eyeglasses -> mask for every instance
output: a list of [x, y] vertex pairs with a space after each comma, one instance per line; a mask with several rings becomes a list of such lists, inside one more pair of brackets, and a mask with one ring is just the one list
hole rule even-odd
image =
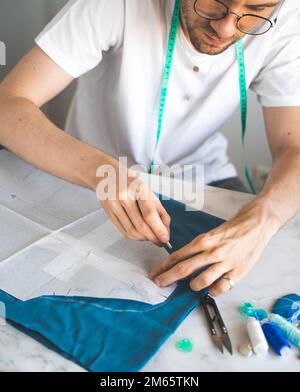
[[263, 16], [252, 14], [246, 14], [240, 15], [236, 13], [231, 11], [225, 4], [218, 0], [196, 0], [194, 4], [194, 10], [199, 17], [212, 21], [216, 20], [220, 20], [226, 17], [231, 14], [236, 16], [236, 26], [238, 30], [245, 34], [254, 35], [261, 35], [266, 33], [272, 28], [276, 25], [280, 11], [284, 2], [284, 0], [278, 5], [278, 11], [276, 17], [273, 19], [269, 19]]

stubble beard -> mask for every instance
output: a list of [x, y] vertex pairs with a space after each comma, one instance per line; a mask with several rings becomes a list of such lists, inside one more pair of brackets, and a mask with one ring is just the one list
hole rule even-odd
[[198, 35], [194, 29], [188, 29], [188, 31], [191, 43], [196, 50], [201, 53], [209, 55], [218, 55], [222, 53], [228, 49], [230, 47], [237, 42], [238, 38], [231, 41], [227, 44], [223, 46], [219, 47], [212, 45], [209, 44], [203, 41]]
[[189, 20], [189, 11], [190, 13], [189, 7], [186, 2], [182, 2], [181, 17], [181, 22], [184, 26], [187, 31], [190, 41], [193, 46], [198, 52], [209, 55], [217, 55], [222, 53], [238, 41], [241, 37], [237, 36], [233, 37], [226, 45], [220, 47], [209, 44], [202, 39], [200, 35], [200, 31], [205, 33], [211, 36], [216, 36], [216, 34], [209, 25], [209, 22], [205, 22], [202, 26], [198, 24], [192, 24]]

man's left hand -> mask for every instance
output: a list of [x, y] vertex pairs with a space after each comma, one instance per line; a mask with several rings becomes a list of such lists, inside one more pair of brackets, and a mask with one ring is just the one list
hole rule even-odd
[[192, 279], [190, 283], [191, 290], [198, 291], [208, 287], [211, 295], [216, 297], [229, 291], [231, 287], [231, 283], [237, 283], [243, 279], [253, 267], [260, 257], [264, 249], [272, 237], [279, 229], [279, 221], [268, 206], [267, 202], [258, 198], [242, 208], [235, 217], [209, 232], [196, 237], [192, 242], [169, 256], [153, 269], [149, 276], [158, 285], [162, 287], [168, 286], [179, 280], [187, 278], [203, 268], [208, 268]]

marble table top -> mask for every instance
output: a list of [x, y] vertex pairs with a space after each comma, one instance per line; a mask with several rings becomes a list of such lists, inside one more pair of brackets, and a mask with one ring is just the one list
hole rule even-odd
[[[234, 350], [234, 356], [219, 353], [213, 344], [201, 309], [195, 309], [146, 366], [143, 371], [194, 371], [198, 372], [239, 371], [300, 371], [300, 362], [296, 348], [291, 359], [284, 360], [270, 352], [266, 359], [260, 359], [255, 356], [247, 359], [238, 353], [237, 348], [246, 338], [245, 324], [238, 312], [239, 306], [245, 299], [269, 310], [275, 300], [283, 295], [291, 293], [300, 293], [300, 216], [297, 216], [284, 227], [273, 239], [266, 249], [259, 262], [246, 278], [229, 293], [217, 300], [218, 305], [229, 331]], [[13, 212], [13, 224], [24, 229], [28, 225], [37, 225], [37, 239], [39, 230], [45, 230], [44, 222], [48, 216], [55, 217], [60, 216], [63, 222], [54, 218], [48, 230], [56, 229], [61, 225], [97, 210], [98, 202], [91, 193], [36, 170], [6, 151], [0, 151], [0, 208]], [[65, 359], [9, 325], [0, 325], [0, 371], [13, 372], [17, 371], [26, 372], [83, 372], [84, 370], [72, 362]], [[210, 187], [205, 187], [204, 210], [223, 219], [227, 219], [234, 215], [241, 207], [251, 200], [253, 196]], [[3, 238], [8, 244], [6, 249], [0, 251], [0, 261], [5, 258], [14, 246], [21, 249], [26, 244], [18, 243], [19, 237], [12, 232], [10, 238]], [[193, 350], [189, 353], [181, 353], [176, 348], [177, 341], [185, 336], [193, 341]], [[0, 239], [6, 235], [10, 220], [0, 221]], [[72, 192], [73, 203], [67, 202], [64, 196], [66, 192]], [[48, 195], [49, 183], [55, 191]], [[84, 205], [79, 209], [75, 209], [76, 205]], [[32, 207], [38, 195], [38, 202]], [[57, 214], [61, 208], [62, 214]], [[30, 176], [30, 183], [26, 182]]]

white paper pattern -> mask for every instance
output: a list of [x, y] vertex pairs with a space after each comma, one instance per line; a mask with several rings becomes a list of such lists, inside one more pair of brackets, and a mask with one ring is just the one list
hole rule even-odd
[[[0, 257], [0, 289], [22, 300], [27, 300], [43, 295], [86, 296], [104, 298], [118, 298], [131, 299], [153, 304], [160, 303], [168, 297], [175, 287], [160, 288], [146, 277], [152, 266], [167, 256], [167, 252], [149, 243], [132, 241], [123, 238], [113, 224], [109, 221], [92, 193], [55, 178], [32, 168], [3, 150], [0, 154], [1, 169], [0, 175]], [[15, 171], [9, 173], [12, 165]]]

